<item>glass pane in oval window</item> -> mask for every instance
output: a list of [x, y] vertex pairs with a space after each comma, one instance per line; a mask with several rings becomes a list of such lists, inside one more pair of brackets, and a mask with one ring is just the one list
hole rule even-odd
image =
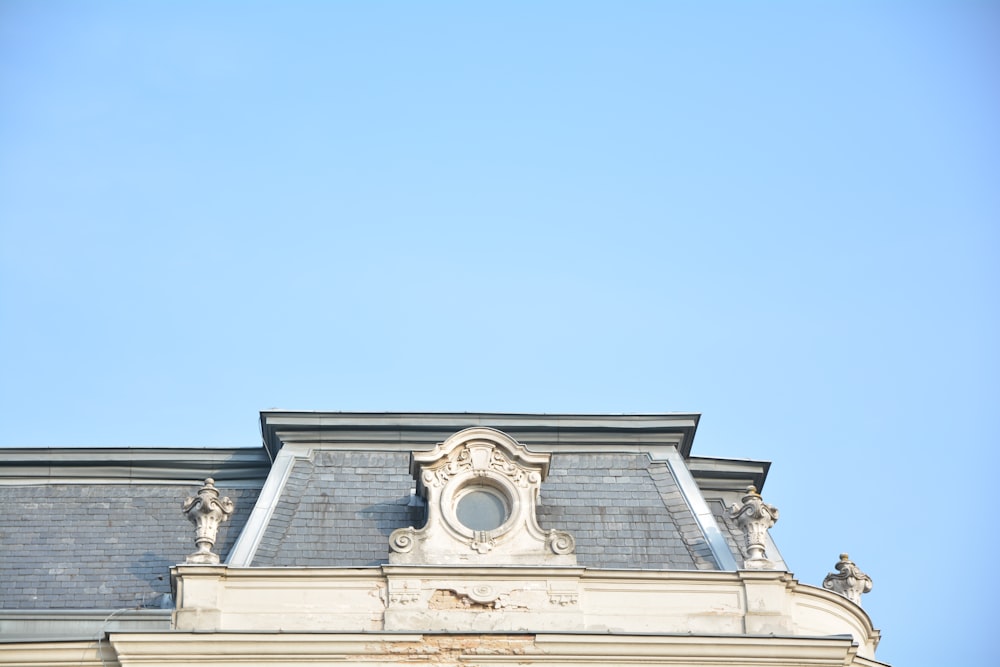
[[457, 517], [463, 525], [473, 530], [492, 530], [498, 528], [507, 520], [507, 508], [502, 499], [495, 494], [484, 490], [475, 490], [466, 494], [460, 499], [456, 508]]

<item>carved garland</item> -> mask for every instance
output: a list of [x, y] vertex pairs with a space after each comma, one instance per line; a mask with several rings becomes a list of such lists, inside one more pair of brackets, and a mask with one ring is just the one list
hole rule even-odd
[[424, 470], [422, 474], [422, 480], [425, 485], [440, 488], [444, 486], [454, 477], [464, 472], [471, 471], [478, 476], [486, 476], [490, 470], [503, 475], [520, 488], [526, 488], [531, 484], [540, 483], [541, 475], [536, 471], [526, 472], [518, 466], [500, 450], [495, 448], [491, 452], [488, 469], [475, 468], [472, 455], [467, 445], [451, 453], [444, 464], [432, 469]]

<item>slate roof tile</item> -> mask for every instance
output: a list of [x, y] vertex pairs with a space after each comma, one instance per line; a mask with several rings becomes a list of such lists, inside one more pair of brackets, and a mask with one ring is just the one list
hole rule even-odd
[[[182, 562], [194, 549], [194, 529], [180, 510], [184, 499], [197, 491], [198, 486], [138, 484], [51, 484], [0, 487], [0, 575], [0, 609], [114, 609], [142, 606], [162, 594], [170, 592], [169, 566]], [[219, 488], [236, 503], [236, 510], [231, 520], [221, 525], [215, 551], [224, 557], [243, 526], [260, 490]], [[47, 522], [47, 513], [59, 517], [59, 523]], [[53, 526], [52, 530], [37, 529], [39, 523]]]
[[[576, 539], [578, 563], [589, 567], [699, 569], [716, 567], [703, 535], [664, 464], [651, 463], [646, 454], [556, 454], [552, 456], [548, 478], [542, 485], [538, 520], [544, 529], [553, 528], [570, 531]], [[408, 505], [413, 481], [409, 473], [409, 454], [402, 452], [330, 451], [317, 452], [313, 461], [297, 461], [252, 563], [256, 566], [361, 566], [388, 563], [388, 536], [395, 528], [424, 525], [424, 508]]]

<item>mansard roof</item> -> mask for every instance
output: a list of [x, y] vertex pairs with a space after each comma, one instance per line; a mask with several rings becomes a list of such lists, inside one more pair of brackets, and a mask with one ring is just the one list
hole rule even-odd
[[182, 501], [196, 489], [198, 480], [214, 475], [237, 505], [237, 513], [221, 529], [218, 547], [227, 551], [243, 528], [269, 469], [267, 458], [259, 450], [154, 448], [48, 449], [4, 449], [5, 460], [0, 469], [0, 535], [4, 556], [0, 561], [0, 578], [8, 584], [0, 588], [0, 609], [92, 609], [153, 608], [169, 604], [166, 598], [170, 593], [169, 567], [183, 561], [193, 548], [191, 525], [180, 511]]
[[0, 589], [0, 609], [113, 609], [169, 605], [169, 569], [193, 550], [193, 529], [180, 510], [183, 499], [194, 494], [207, 476], [236, 504], [236, 512], [222, 527], [214, 550], [233, 567], [368, 567], [388, 564], [388, 537], [395, 529], [421, 525], [425, 515], [411, 470], [411, 452], [428, 450], [462, 428], [485, 425], [504, 432], [532, 451], [550, 454], [548, 475], [539, 487], [538, 520], [542, 528], [568, 531], [575, 537], [578, 566], [603, 569], [733, 570], [743, 557], [741, 534], [724, 510], [750, 482], [762, 487], [767, 463], [689, 457], [699, 415], [689, 414], [629, 415], [532, 415], [489, 413], [349, 413], [269, 411], [261, 413], [263, 448], [219, 449], [138, 448], [6, 450], [0, 473], [0, 532], [6, 558], [0, 559], [0, 579], [18, 584]]

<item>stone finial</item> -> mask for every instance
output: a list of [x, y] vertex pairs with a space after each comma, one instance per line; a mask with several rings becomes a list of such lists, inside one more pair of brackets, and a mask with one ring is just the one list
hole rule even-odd
[[227, 497], [221, 498], [212, 478], [207, 478], [196, 496], [187, 498], [182, 507], [183, 511], [196, 528], [196, 539], [197, 551], [187, 557], [186, 564], [216, 564], [220, 562], [219, 556], [211, 551], [215, 543], [220, 523], [229, 519], [234, 509], [234, 503]]
[[754, 486], [747, 486], [747, 492], [742, 499], [743, 504], [739, 506], [734, 503], [730, 509], [730, 515], [745, 533], [748, 557], [744, 562], [744, 567], [748, 569], [773, 569], [774, 564], [765, 557], [765, 539], [767, 531], [778, 520], [779, 512], [777, 508], [764, 502]]
[[827, 575], [823, 582], [823, 587], [847, 598], [860, 606], [862, 594], [870, 592], [873, 586], [872, 579], [866, 574], [862, 572], [854, 562], [850, 560], [847, 553], [841, 553], [839, 562], [835, 566], [837, 574], [831, 573]]

